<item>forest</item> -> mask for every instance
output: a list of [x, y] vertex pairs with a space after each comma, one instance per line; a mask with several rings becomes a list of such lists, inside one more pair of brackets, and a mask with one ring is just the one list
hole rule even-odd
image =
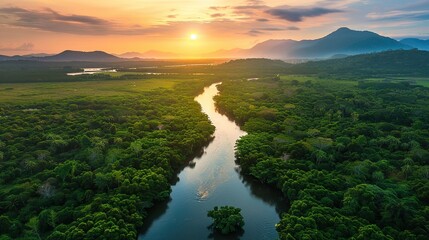
[[265, 78], [258, 81], [239, 80], [226, 82], [219, 86], [220, 94], [215, 97], [218, 108], [239, 123], [249, 134], [238, 141], [236, 153], [237, 161], [243, 174], [251, 175], [263, 182], [277, 187], [284, 193], [290, 206], [276, 226], [280, 239], [422, 239], [426, 239], [429, 234], [429, 167], [428, 163], [429, 127], [427, 120], [429, 116], [429, 88], [402, 82], [362, 81], [342, 81], [289, 75], [272, 78]]
[[193, 84], [179, 83], [170, 89], [162, 88], [125, 95], [118, 92], [117, 96], [67, 96], [63, 99], [27, 101], [15, 103], [2, 102], [0, 111], [0, 166], [2, 170], [0, 174], [0, 239], [48, 239], [53, 240], [70, 239], [136, 239], [138, 231], [145, 219], [146, 211], [156, 202], [169, 197], [171, 183], [180, 169], [210, 141], [214, 128], [205, 114], [201, 113], [200, 106], [193, 99], [207, 83], [203, 81], [194, 81]]
[[[167, 66], [178, 62], [115, 63], [106, 67], [116, 68], [119, 72], [67, 77], [66, 73], [80, 71], [85, 67], [95, 67], [97, 63], [77, 63], [1, 62], [0, 70], [0, 239], [43, 239], [54, 240], [95, 239], [137, 239], [152, 206], [170, 197], [171, 185], [177, 181], [177, 173], [211, 141], [215, 129], [194, 98], [210, 83], [222, 81], [218, 87], [220, 94], [215, 99], [218, 110], [237, 122], [247, 134], [236, 143], [236, 159], [242, 174], [279, 189], [289, 205], [276, 226], [280, 239], [408, 239], [424, 240], [429, 234], [429, 123], [429, 87], [426, 71], [427, 53], [413, 50], [354, 56], [339, 60], [318, 61], [292, 65], [281, 61], [262, 59], [232, 60], [220, 65], [211, 65], [206, 61], [192, 61], [196, 66]], [[394, 65], [377, 68], [382, 59], [401, 59], [415, 64]], [[157, 65], [157, 75], [150, 74]]]

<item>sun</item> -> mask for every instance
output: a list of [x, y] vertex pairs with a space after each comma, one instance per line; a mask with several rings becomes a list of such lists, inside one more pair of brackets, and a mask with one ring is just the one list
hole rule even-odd
[[194, 33], [190, 35], [189, 38], [191, 40], [197, 40], [198, 39], [198, 35]]

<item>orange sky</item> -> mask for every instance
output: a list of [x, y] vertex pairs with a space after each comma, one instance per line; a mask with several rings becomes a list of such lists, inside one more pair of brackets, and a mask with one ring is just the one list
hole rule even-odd
[[[259, 42], [269, 39], [311, 39], [321, 37], [343, 26], [361, 30], [371, 30], [391, 37], [429, 35], [429, 31], [426, 27], [428, 22], [429, 4], [426, 0], [409, 1], [389, 0], [385, 1], [329, 0], [196, 0], [119, 0], [106, 1], [70, 0], [42, 0], [38, 1], [28, 0], [0, 0], [0, 54], [56, 53], [68, 49], [88, 51], [101, 50], [113, 53], [120, 53], [132, 51], [142, 52], [150, 50], [156, 50], [176, 53], [181, 56], [194, 57], [220, 49], [248, 48]], [[189, 36], [193, 33], [198, 35], [198, 39], [193, 41]]]

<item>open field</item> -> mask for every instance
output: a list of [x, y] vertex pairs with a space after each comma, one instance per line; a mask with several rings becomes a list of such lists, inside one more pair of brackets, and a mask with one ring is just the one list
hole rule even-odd
[[10, 83], [0, 84], [0, 103], [15, 102], [22, 102], [44, 100], [62, 99], [71, 97], [82, 96], [108, 96], [127, 95], [160, 88], [165, 88], [169, 89], [173, 87], [178, 83], [186, 81], [190, 82], [197, 81], [193, 79], [181, 79], [167, 78], [163, 79], [158, 78], [154, 79], [121, 80], [115, 81], [110, 80], [106, 81], [95, 81], [73, 82], [55, 82], [33, 83]]

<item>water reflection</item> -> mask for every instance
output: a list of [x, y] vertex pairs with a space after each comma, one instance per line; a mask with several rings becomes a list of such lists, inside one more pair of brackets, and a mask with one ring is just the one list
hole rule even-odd
[[[194, 158], [188, 166], [184, 168], [178, 176], [178, 182], [172, 187], [171, 200], [157, 205], [150, 210], [145, 227], [138, 239], [246, 239], [274, 239], [278, 237], [274, 226], [279, 220], [279, 214], [282, 210], [284, 201], [281, 193], [273, 188], [259, 183], [253, 179], [241, 175], [235, 162], [234, 151], [234, 146], [237, 139], [246, 134], [235, 123], [216, 111], [213, 98], [218, 92], [215, 84], [205, 89], [204, 93], [194, 99], [201, 104], [203, 112], [207, 114], [216, 128], [213, 141], [204, 149], [202, 156]], [[214, 231], [209, 227], [212, 222], [207, 215], [207, 211], [221, 205], [231, 205], [241, 208], [245, 223], [244, 230], [234, 235], [226, 237]]]
[[68, 73], [66, 74], [69, 76], [87, 75], [90, 75], [98, 73], [108, 73], [117, 72], [117, 70], [116, 69], [102, 68], [83, 68], [83, 70], [82, 72]]
[[210, 233], [207, 238], [207, 239], [222, 240], [236, 240], [241, 239], [244, 233], [244, 230], [241, 229], [236, 232], [225, 236], [225, 235], [220, 233], [217, 231], [215, 231], [213, 225], [211, 225], [206, 228], [210, 231]]

